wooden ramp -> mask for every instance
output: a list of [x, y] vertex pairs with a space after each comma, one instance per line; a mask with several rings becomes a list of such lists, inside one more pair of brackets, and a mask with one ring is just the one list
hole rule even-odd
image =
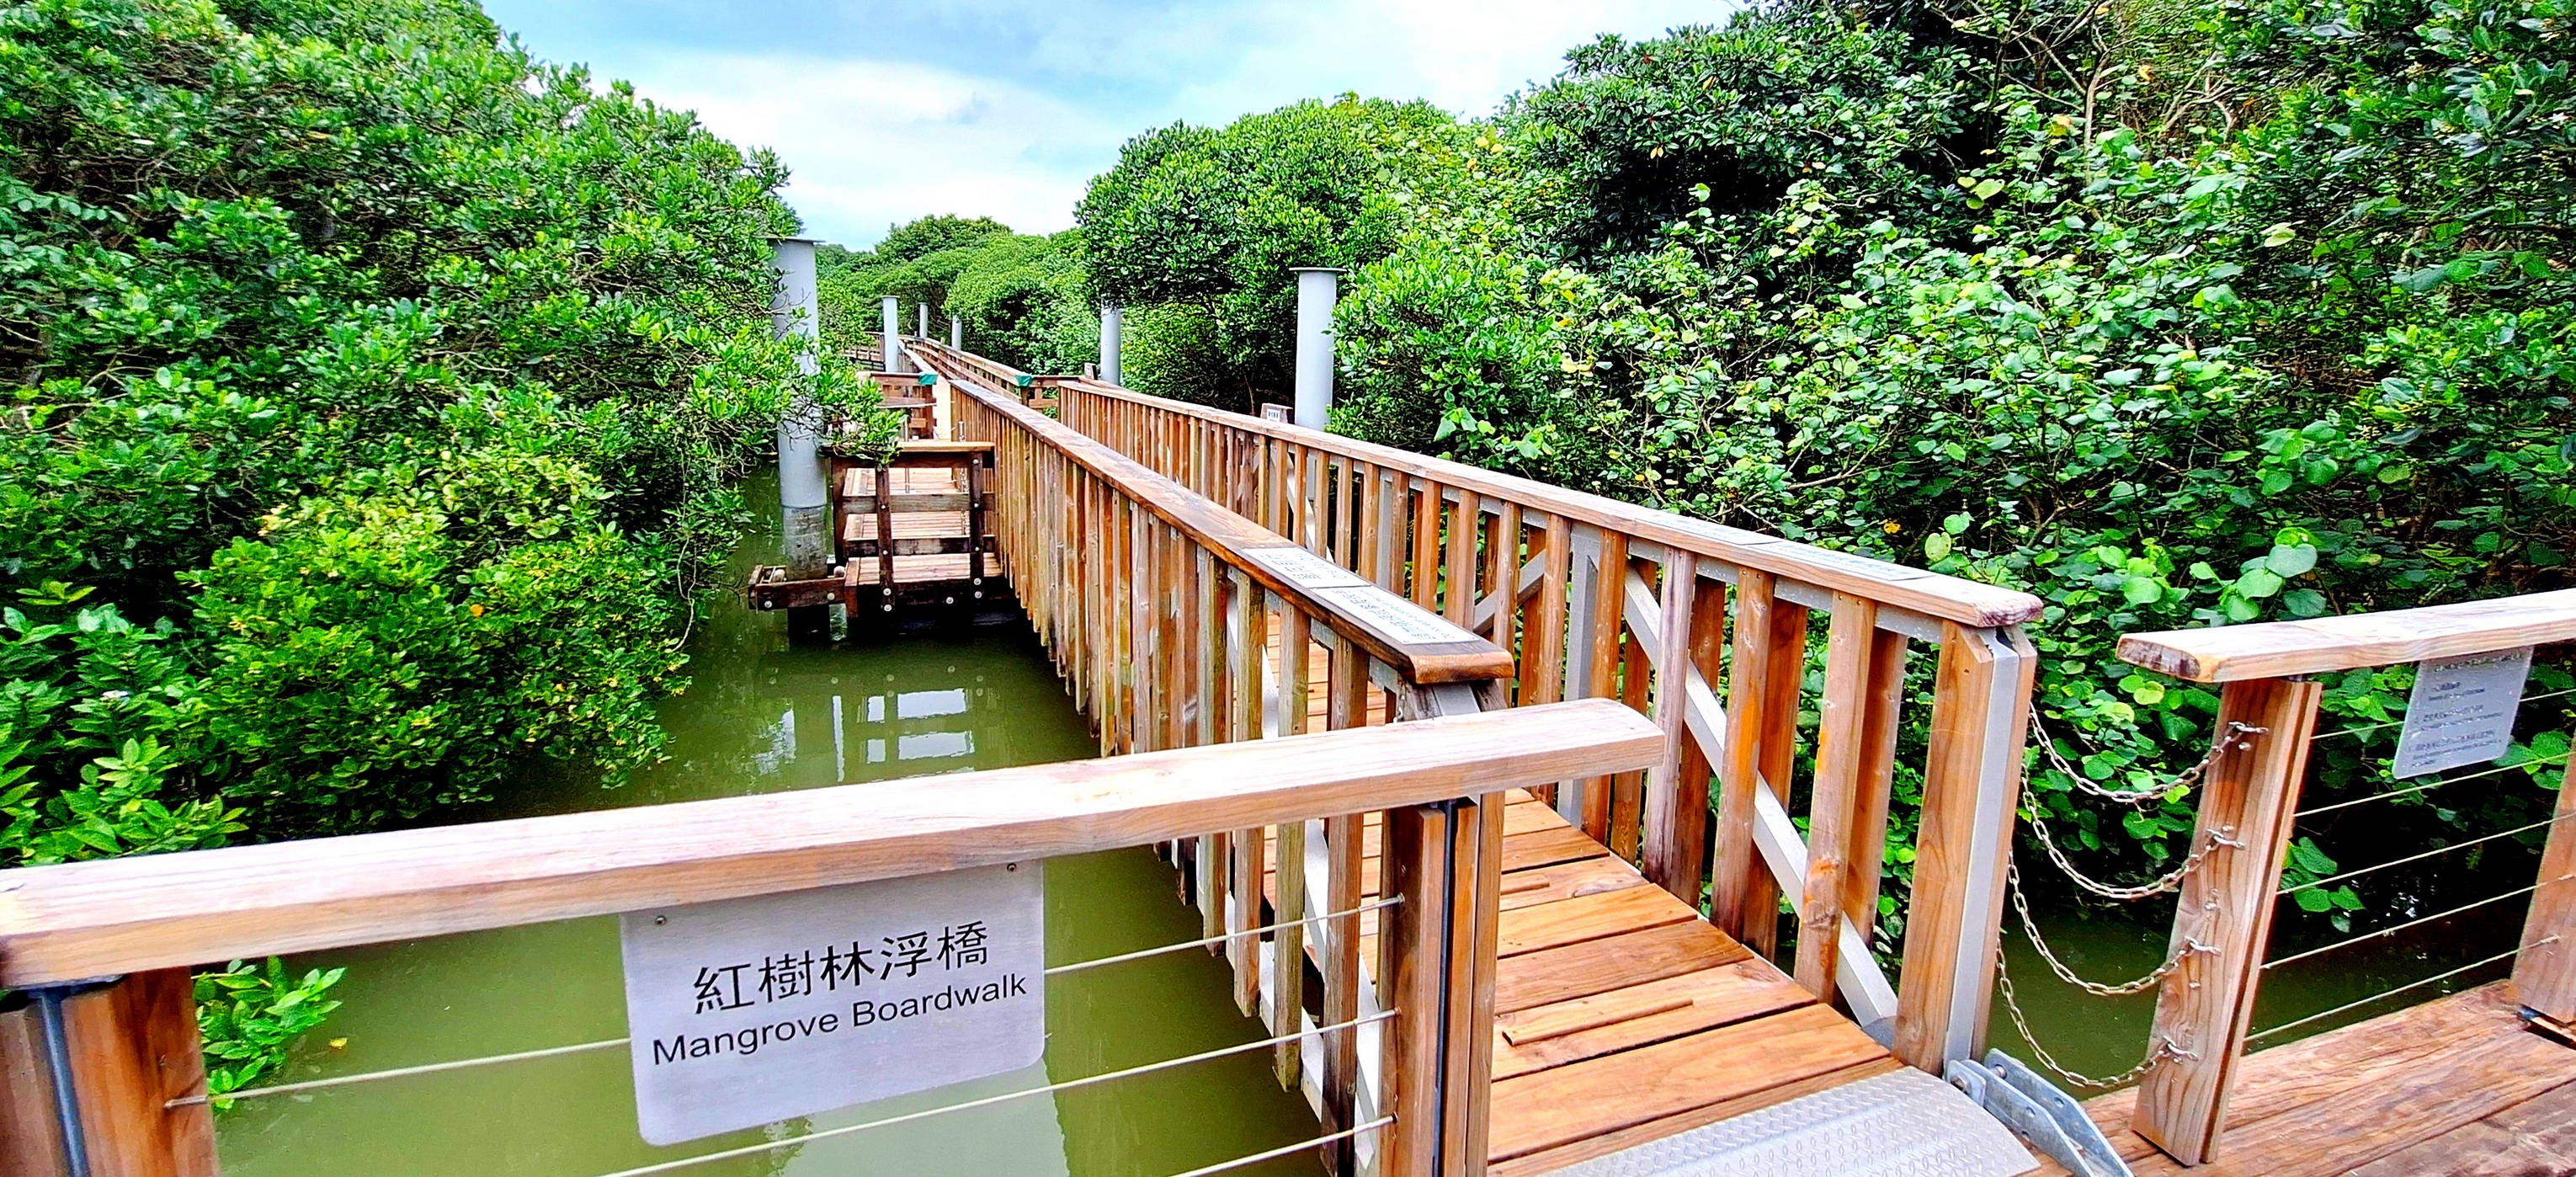
[[[1888, 1051], [1773, 966], [1706, 922], [1525, 791], [1513, 792], [1505, 809], [1490, 1159], [1498, 1176], [1542, 1173], [1898, 1068]], [[1373, 900], [1379, 891], [1380, 827], [1374, 816], [1364, 829], [1363, 893]], [[1376, 960], [1375, 911], [1363, 915], [1363, 961]], [[1275, 901], [1275, 868], [1265, 880], [1265, 895]]]
[[852, 608], [874, 606], [881, 612], [909, 602], [952, 604], [999, 594], [1005, 576], [993, 533], [989, 481], [994, 446], [984, 442], [909, 440], [889, 467], [877, 467], [835, 458], [833, 475], [839, 524], [835, 548]]
[[[1707, 921], [1530, 793], [1515, 790], [1505, 808], [1489, 1162], [1496, 1177], [1543, 1173], [1898, 1069], [1892, 1053], [1777, 968]], [[1325, 729], [1329, 655], [1317, 645], [1309, 650], [1308, 730]], [[1380, 895], [1382, 816], [1371, 814], [1363, 830], [1362, 892], [1370, 902]], [[1264, 896], [1275, 916], [1277, 848], [1265, 838]], [[1377, 911], [1362, 914], [1362, 961], [1377, 961]], [[1387, 722], [1385, 693], [1370, 691], [1368, 723]], [[1321, 963], [1320, 947], [1308, 941], [1309, 956]]]
[[2135, 1091], [2116, 1092], [2090, 1101], [2085, 1108], [2140, 1177], [2300, 1177], [2352, 1173], [2369, 1177], [2576, 1174], [2576, 1051], [2526, 1029], [2506, 982], [2497, 982], [2249, 1056], [2240, 1062], [2225, 1129], [2211, 1163], [2185, 1169], [2129, 1129]]

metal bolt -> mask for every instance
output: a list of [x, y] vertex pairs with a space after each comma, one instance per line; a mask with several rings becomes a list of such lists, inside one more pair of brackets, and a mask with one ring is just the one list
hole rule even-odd
[[662, 926], [667, 925], [667, 916], [657, 915], [653, 921], [656, 926]]

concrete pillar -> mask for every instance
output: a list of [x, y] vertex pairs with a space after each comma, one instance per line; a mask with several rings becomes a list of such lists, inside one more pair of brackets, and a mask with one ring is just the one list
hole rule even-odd
[[882, 371], [899, 372], [906, 370], [901, 364], [902, 354], [901, 338], [899, 332], [899, 313], [897, 296], [887, 295], [881, 298], [881, 331], [882, 335], [881, 356]]
[[1099, 377], [1104, 383], [1118, 386], [1121, 382], [1120, 358], [1123, 320], [1121, 308], [1114, 304], [1106, 304], [1101, 310]]
[[1297, 315], [1294, 360], [1294, 404], [1296, 425], [1318, 430], [1325, 430], [1334, 384], [1333, 314], [1337, 296], [1339, 268], [1304, 267], [1291, 270], [1297, 275]]
[[[819, 443], [825, 422], [808, 386], [800, 390], [780, 418], [776, 436], [782, 515], [783, 557], [790, 579], [817, 579], [827, 575], [831, 552], [824, 463]], [[819, 370], [819, 309], [816, 286], [814, 240], [784, 237], [773, 242], [773, 331], [778, 339], [796, 341], [799, 374], [809, 381]], [[824, 607], [790, 609], [790, 633], [805, 636], [828, 633], [829, 620]]]
[[962, 351], [962, 319], [952, 314], [950, 318], [949, 331], [949, 345], [952, 350]]

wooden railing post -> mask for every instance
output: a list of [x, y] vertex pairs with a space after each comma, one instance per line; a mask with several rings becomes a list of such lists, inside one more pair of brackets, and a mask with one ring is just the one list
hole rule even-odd
[[[2232, 1077], [2252, 1018], [2265, 945], [2322, 689], [2314, 680], [2259, 677], [2224, 684], [2215, 739], [2229, 742], [2206, 774], [2193, 844], [2213, 846], [2204, 861], [2181, 884], [2171, 948], [2181, 962], [2160, 986], [2149, 1048], [2167, 1053], [2141, 1082], [2133, 1124], [2137, 1133], [2188, 1166], [2209, 1160], [2224, 1122]], [[2236, 724], [2256, 730], [2237, 736]]]
[[1386, 913], [1388, 994], [1395, 1013], [1386, 1042], [1386, 1112], [1396, 1117], [1380, 1155], [1380, 1173], [1388, 1177], [1451, 1177], [1483, 1173], [1486, 1148], [1482, 1104], [1489, 1098], [1496, 938], [1490, 893], [1498, 889], [1498, 850], [1486, 847], [1487, 811], [1499, 815], [1500, 804], [1472, 799], [1443, 805], [1407, 808], [1386, 814], [1384, 891], [1401, 902]]
[[[60, 998], [61, 1031], [70, 1074], [69, 1104], [77, 1110], [87, 1172], [93, 1177], [214, 1177], [217, 1171], [210, 1105], [200, 1101], [171, 1108], [171, 1100], [204, 1095], [206, 1078], [196, 1022], [192, 974], [184, 967], [142, 972], [101, 984], [74, 986]], [[40, 1009], [33, 1006], [0, 1017], [0, 1133], [0, 1171], [12, 1177], [65, 1177], [74, 1171], [66, 1166], [58, 1108], [66, 1093], [57, 1086]]]
[[39, 1014], [31, 1005], [0, 1011], [0, 1173], [60, 1177], [62, 1148]]
[[2004, 882], [2027, 728], [2036, 653], [2018, 628], [1976, 629], [1945, 622], [1937, 666], [1912, 898], [1905, 938], [1892, 1050], [1901, 1061], [1939, 1074], [1948, 1059], [1974, 1057], [1983, 1051], [2001, 925]]
[[[1643, 805], [1642, 874], [1695, 909], [1700, 901], [1708, 807], [1704, 781], [1684, 781], [1686, 728], [1689, 632], [1698, 577], [1695, 555], [1668, 552], [1661, 573], [1659, 652], [1655, 658], [1654, 715], [1665, 741], [1664, 752], [1647, 778]], [[1712, 922], [1727, 929], [1722, 908]]]
[[2571, 752], [2562, 780], [2554, 812], [2555, 819], [2543, 853], [2537, 885], [2519, 944], [2522, 949], [2511, 978], [2521, 1006], [2560, 1023], [2576, 1021], [2576, 819], [2576, 752]]

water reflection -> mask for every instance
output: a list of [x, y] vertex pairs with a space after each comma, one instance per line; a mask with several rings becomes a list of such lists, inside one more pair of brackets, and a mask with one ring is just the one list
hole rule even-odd
[[[1234, 1010], [1223, 963], [1189, 951], [1052, 979], [1047, 987], [1047, 1061], [1036, 1069], [661, 1150], [638, 1137], [627, 1053], [613, 1049], [310, 1092], [241, 1105], [217, 1122], [225, 1172], [233, 1177], [589, 1177], [1059, 1082], [1259, 1039], [1266, 1032]], [[661, 710], [670, 758], [616, 791], [578, 780], [530, 780], [504, 799], [452, 818], [474, 820], [700, 799], [1091, 757], [1096, 747], [1024, 621], [815, 648], [788, 645], [782, 616], [754, 614], [721, 599], [691, 640], [693, 684]], [[1298, 1141], [1317, 1131], [1301, 1099], [1273, 1083], [1263, 1051], [1159, 1073], [685, 1168], [692, 1177], [841, 1177], [1033, 1174], [1042, 1177], [1160, 1177]], [[298, 967], [348, 965], [344, 1010], [300, 1049], [282, 1082], [361, 1073], [623, 1036], [625, 1023], [615, 921], [591, 919], [347, 950], [294, 962]], [[1047, 869], [1047, 960], [1065, 964], [1199, 937], [1199, 916], [1178, 901], [1168, 870], [1142, 849], [1051, 860]], [[1281, 1175], [1311, 1172], [1312, 1158], [1295, 1155], [1240, 1172]], [[758, 536], [737, 558], [743, 572], [767, 555]]]

